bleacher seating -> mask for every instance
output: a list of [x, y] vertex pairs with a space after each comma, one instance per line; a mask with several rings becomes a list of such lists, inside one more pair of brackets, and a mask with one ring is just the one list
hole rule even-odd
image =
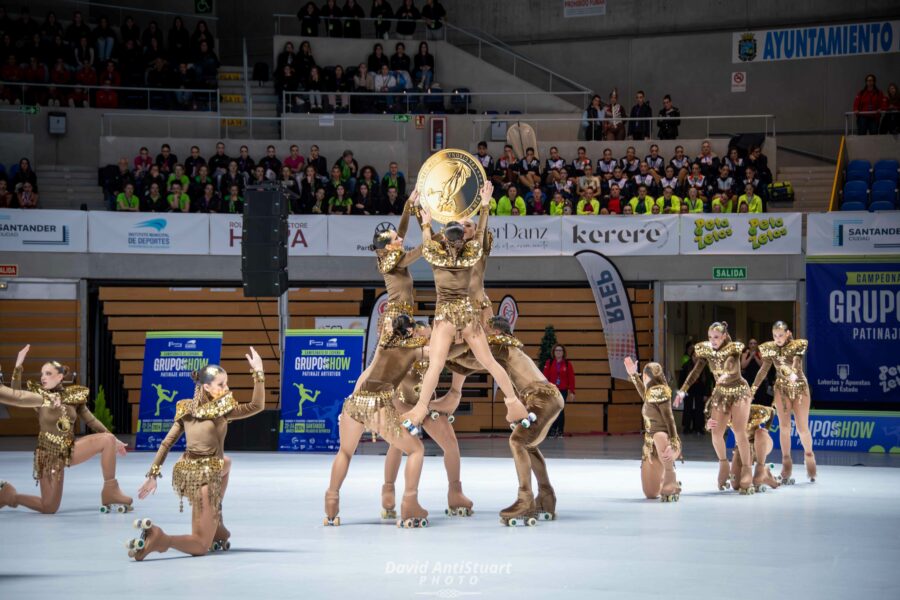
[[845, 172], [845, 181], [841, 194], [840, 211], [861, 211], [866, 210], [873, 211], [895, 210], [900, 208], [900, 195], [898, 195], [898, 180], [900, 180], [900, 165], [896, 159], [887, 159], [877, 161], [874, 166], [867, 160], [856, 159], [849, 162]]

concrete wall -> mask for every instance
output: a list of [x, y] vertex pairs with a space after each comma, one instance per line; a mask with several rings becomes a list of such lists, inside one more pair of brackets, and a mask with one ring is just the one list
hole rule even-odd
[[857, 159], [868, 160], [873, 164], [879, 160], [886, 159], [900, 159], [900, 140], [895, 136], [848, 136], [846, 143], [847, 161]]
[[34, 167], [36, 163], [34, 159], [34, 135], [23, 133], [21, 134], [3, 134], [0, 138], [0, 162], [8, 172], [10, 167], [24, 157], [29, 159]]

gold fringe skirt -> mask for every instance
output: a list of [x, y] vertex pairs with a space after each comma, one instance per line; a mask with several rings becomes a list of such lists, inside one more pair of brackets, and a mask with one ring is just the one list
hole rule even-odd
[[788, 400], [792, 403], [798, 403], [802, 401], [803, 397], [809, 395], [809, 390], [807, 382], [804, 378], [793, 382], [786, 380], [776, 379], [774, 386], [775, 391], [780, 394], [783, 399]]
[[749, 386], [745, 380], [741, 379], [738, 383], [725, 385], [721, 384], [717, 384], [712, 391], [712, 395], [709, 401], [709, 406], [713, 409], [719, 410], [723, 412], [729, 412], [734, 404], [745, 400], [749, 401], [751, 395]]
[[648, 432], [643, 433], [642, 459], [642, 463], [648, 460], [652, 462], [654, 459], [659, 460], [657, 450], [652, 435]]
[[[399, 416], [393, 403], [394, 390], [378, 391], [380, 392], [360, 391], [348, 397], [343, 404], [342, 414], [364, 425], [368, 431], [380, 433], [384, 438], [388, 433], [395, 437], [400, 435], [401, 426]], [[404, 401], [401, 394], [400, 400]]]
[[34, 453], [33, 476], [37, 483], [43, 476], [48, 474], [57, 480], [61, 479], [65, 468], [70, 466], [74, 449], [74, 440], [73, 436], [59, 435], [40, 431], [38, 438], [38, 444]]
[[212, 456], [195, 458], [185, 453], [173, 467], [172, 486], [179, 498], [180, 504], [179, 510], [183, 512], [183, 501], [186, 497], [195, 509], [201, 509], [203, 501], [201, 491], [203, 486], [208, 486], [208, 496], [215, 514], [217, 522], [221, 510], [222, 490], [222, 478], [224, 466], [224, 459]]
[[435, 310], [434, 321], [446, 321], [454, 325], [457, 331], [462, 331], [471, 325], [480, 328], [481, 326], [480, 313], [476, 311], [469, 298], [462, 298], [438, 303]]
[[[385, 310], [378, 319], [377, 328], [378, 336], [382, 335], [385, 320], [392, 322], [395, 317], [402, 315], [406, 315], [412, 319], [414, 314], [414, 308], [410, 303], [403, 301], [388, 301], [386, 305]], [[390, 343], [378, 343], [383, 347], [391, 347]]]
[[487, 294], [483, 294], [480, 304], [480, 310], [488, 309], [492, 309], [493, 307], [492, 301], [490, 299]]
[[519, 392], [519, 399], [529, 410], [536, 406], [543, 409], [550, 408], [555, 408], [562, 410], [564, 406], [564, 399], [556, 386], [548, 382], [531, 384]]

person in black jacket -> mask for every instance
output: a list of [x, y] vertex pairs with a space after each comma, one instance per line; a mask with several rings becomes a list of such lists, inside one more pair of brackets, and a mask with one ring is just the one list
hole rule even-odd
[[346, 0], [342, 10], [343, 24], [343, 36], [346, 38], [361, 38], [361, 24], [360, 19], [365, 18], [365, 14], [361, 6], [357, 4], [356, 0]]
[[[373, 52], [368, 56], [367, 63], [367, 68], [369, 72], [376, 73], [380, 73], [382, 65], [388, 65], [390, 68], [390, 61], [383, 51], [383, 47], [381, 43], [376, 43], [373, 47]], [[390, 70], [394, 70], [392, 66]]]
[[652, 116], [652, 111], [649, 103], [645, 103], [645, 95], [643, 91], [636, 92], [636, 104], [631, 108], [630, 117], [633, 119], [647, 118], [647, 120], [633, 120], [628, 123], [628, 134], [635, 140], [642, 140], [650, 136], [651, 121], [649, 120]]
[[370, 14], [371, 19], [376, 19], [375, 28], [375, 38], [388, 39], [391, 28], [391, 20], [394, 16], [393, 11], [391, 7], [386, 0], [373, 0], [372, 8]]
[[412, 39], [416, 29], [416, 23], [420, 20], [421, 16], [418, 10], [414, 5], [413, 0], [403, 0], [401, 5], [395, 13], [395, 18], [399, 20], [396, 27], [397, 37], [401, 39]]
[[170, 62], [177, 64], [183, 62], [187, 62], [191, 59], [190, 40], [190, 35], [187, 29], [184, 25], [181, 17], [176, 17], [168, 34], [168, 44], [167, 48], [170, 58]]
[[297, 16], [301, 23], [301, 35], [304, 37], [317, 37], [319, 33], [319, 10], [315, 3], [311, 1], [298, 11]]
[[343, 37], [343, 31], [341, 19], [342, 15], [342, 10], [337, 4], [336, 0], [327, 0], [320, 10], [320, 14], [325, 28], [325, 33], [326, 37]]
[[409, 73], [411, 69], [411, 61], [409, 56], [406, 52], [406, 48], [404, 42], [398, 42], [395, 47], [395, 53], [390, 57], [389, 66], [390, 70]]
[[439, 0], [427, 0], [421, 11], [421, 16], [426, 24], [426, 39], [431, 40], [440, 40], [444, 38], [443, 21], [446, 16], [446, 12]]
[[659, 111], [658, 129], [659, 127], [658, 139], [677, 139], [678, 135], [678, 128], [680, 125], [680, 110], [672, 104], [671, 98], [668, 94], [663, 97], [663, 108]]

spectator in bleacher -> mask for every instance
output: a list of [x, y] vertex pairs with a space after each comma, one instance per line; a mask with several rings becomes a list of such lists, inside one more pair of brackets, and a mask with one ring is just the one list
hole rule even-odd
[[731, 175], [730, 169], [727, 164], [723, 163], [719, 166], [719, 176], [713, 183], [711, 190], [714, 198], [719, 198], [726, 205], [730, 205], [731, 201], [735, 194], [737, 182]]
[[710, 196], [711, 186], [709, 182], [701, 171], [699, 164], [695, 162], [691, 166], [691, 172], [686, 181], [686, 186], [689, 188], [696, 188], [700, 197], [705, 198]]
[[26, 6], [22, 6], [19, 11], [19, 18], [12, 30], [22, 41], [28, 41], [32, 39], [34, 35], [39, 35], [39, 26], [37, 22], [31, 18], [29, 8]]
[[612, 179], [615, 168], [619, 166], [619, 162], [613, 158], [612, 151], [610, 148], [604, 148], [602, 152], [602, 158], [597, 161], [597, 174], [603, 181], [604, 185], [608, 186], [608, 182]]
[[207, 41], [204, 40], [200, 42], [199, 50], [194, 60], [194, 65], [198, 75], [205, 85], [215, 87], [218, 69], [220, 65], [219, 59]]
[[123, 212], [138, 212], [140, 209], [140, 199], [135, 193], [135, 185], [129, 181], [125, 186], [123, 191], [118, 194], [116, 200], [116, 211]]
[[660, 206], [663, 212], [667, 214], [677, 214], [681, 213], [682, 198], [674, 194], [674, 190], [668, 186], [663, 189], [662, 194], [656, 201]]
[[204, 51], [202, 45], [206, 41], [209, 51], [213, 51], [215, 48], [215, 38], [209, 30], [207, 23], [203, 20], [199, 20], [196, 25], [191, 37], [191, 49], [196, 54], [202, 54]]
[[291, 169], [291, 168], [284, 163], [279, 174], [278, 182], [282, 187], [284, 189], [293, 194], [299, 195], [299, 186], [296, 175]]
[[[366, 63], [360, 63], [353, 77], [353, 82], [352, 91], [356, 93], [361, 93], [372, 92], [374, 89], [374, 78], [369, 72]], [[373, 96], [354, 96], [351, 101], [352, 112], [357, 113], [361, 113], [372, 112], [374, 104]]]
[[407, 196], [406, 183], [404, 174], [399, 171], [399, 166], [397, 162], [393, 161], [389, 165], [388, 172], [383, 176], [381, 184], [382, 194], [386, 196], [389, 188], [393, 187], [396, 189], [401, 202], [405, 202]]
[[489, 176], [494, 172], [494, 165], [493, 158], [487, 153], [487, 143], [484, 141], [480, 141], [477, 145], [476, 158], [485, 170], [485, 173]]
[[[301, 111], [304, 103], [303, 97], [299, 94], [294, 93], [299, 91], [301, 87], [300, 79], [294, 68], [289, 65], [284, 65], [274, 74], [274, 86], [276, 94], [276, 101], [279, 113], [284, 112], [292, 112]], [[282, 105], [286, 100], [287, 106]]]
[[678, 108], [673, 105], [670, 95], [666, 94], [663, 98], [663, 108], [659, 111], [658, 128], [658, 139], [677, 139], [678, 135], [678, 128], [680, 125], [680, 112]]
[[309, 155], [307, 160], [307, 164], [315, 167], [317, 177], [322, 181], [326, 178], [328, 173], [327, 168], [328, 163], [326, 158], [320, 154], [320, 149], [316, 144], [311, 145]]
[[566, 200], [561, 192], [555, 191], [548, 207], [548, 214], [552, 216], [562, 216], [564, 213], [564, 208], [566, 204]]
[[[373, 51], [369, 55], [367, 61], [367, 67], [369, 71], [377, 73], [380, 72], [383, 65], [388, 65], [390, 68], [390, 61], [383, 51], [383, 47], [381, 43], [376, 43], [373, 47]], [[392, 66], [390, 70], [394, 70]]]
[[602, 185], [601, 178], [593, 174], [593, 167], [590, 163], [584, 164], [584, 175], [576, 179], [576, 193], [580, 196], [584, 195], [584, 192], [587, 187], [592, 187], [596, 190], [602, 190]]
[[719, 199], [714, 199], [710, 204], [711, 208], [709, 212], [718, 214], [724, 212], [724, 208], [722, 203]]
[[141, 179], [140, 183], [142, 191], [146, 191], [150, 189], [155, 182], [157, 184], [161, 193], [166, 194], [167, 190], [166, 181], [167, 183], [167, 177], [163, 175], [160, 171], [159, 165], [153, 164], [150, 168], [149, 172]]
[[[190, 177], [195, 177], [199, 175], [199, 167], [208, 165], [207, 164], [206, 160], [201, 156], [199, 147], [195, 145], [190, 147], [190, 155], [184, 162], [185, 173]], [[224, 150], [224, 144], [223, 146], [223, 152]]]
[[62, 26], [59, 22], [54, 11], [49, 11], [46, 15], [44, 21], [38, 29], [44, 43], [50, 43], [57, 35], [61, 36], [64, 35], [64, 30]]
[[340, 8], [337, 4], [336, 0], [326, 0], [326, 2], [322, 7], [319, 12], [321, 18], [324, 26], [326, 37], [342, 37], [343, 33], [341, 20], [342, 12]]
[[111, 26], [106, 16], [100, 16], [97, 27], [92, 32], [97, 49], [97, 57], [98, 61], [106, 61], [112, 58], [117, 40], [117, 35]]
[[288, 41], [284, 45], [283, 49], [279, 54], [276, 61], [276, 65], [274, 71], [276, 74], [283, 72], [285, 66], [296, 67], [297, 56], [293, 42]]
[[701, 197], [697, 189], [695, 188], [688, 188], [682, 200], [682, 204], [688, 205], [688, 211], [691, 213], [706, 212], [710, 212], [711, 203], [708, 197]]
[[417, 88], [421, 89], [430, 89], [434, 78], [435, 64], [434, 57], [430, 54], [427, 42], [420, 42], [418, 53], [414, 56], [414, 68]]
[[76, 108], [85, 108], [89, 107], [89, 95], [82, 87], [75, 87], [71, 93], [67, 96], [66, 103], [69, 107]]
[[384, 105], [386, 112], [394, 110], [395, 97], [393, 93], [399, 92], [403, 89], [394, 72], [390, 71], [388, 65], [383, 65], [380, 72], [377, 73], [374, 78], [374, 90], [383, 94], [378, 100]]
[[361, 38], [361, 24], [360, 20], [365, 18], [364, 10], [357, 4], [356, 0], [345, 0], [345, 4], [341, 10], [341, 14], [343, 18], [343, 37], [348, 38]]
[[675, 147], [675, 154], [670, 162], [678, 178], [681, 185], [683, 185], [687, 177], [690, 173], [692, 160], [685, 154], [683, 146], [679, 145]]
[[158, 183], [154, 181], [149, 187], [148, 191], [141, 197], [141, 212], [166, 212], [167, 205], [164, 196]]
[[620, 213], [624, 216], [630, 216], [634, 215], [634, 210], [630, 204], [626, 203], [622, 205], [622, 213]]
[[529, 195], [525, 199], [529, 216], [530, 215], [544, 215], [547, 211], [547, 203], [543, 190], [539, 185], [535, 185]]
[[664, 170], [664, 176], [660, 178], [659, 185], [664, 188], [667, 187], [671, 187], [676, 195], [683, 195], [683, 187], [679, 179], [675, 174], [675, 170], [672, 164], [667, 164]]
[[364, 184], [368, 187], [370, 197], [372, 198], [373, 214], [377, 211], [381, 201], [382, 193], [381, 184], [376, 171], [371, 165], [364, 165], [359, 171], [359, 175], [357, 181], [357, 186]]
[[[171, 87], [172, 83], [171, 75], [162, 56], [157, 56], [153, 61], [151, 70], [147, 73], [147, 87], [151, 88], [162, 89]], [[155, 110], [163, 110], [168, 108], [168, 92], [150, 92], [149, 107]], [[151, 46], [157, 43], [155, 40], [151, 40]]]
[[600, 202], [595, 198], [596, 190], [592, 187], [587, 187], [578, 202], [576, 209], [576, 215], [599, 215], [600, 209]]
[[629, 200], [629, 204], [632, 208], [635, 214], [652, 214], [652, 207], [655, 205], [662, 207], [660, 203], [654, 198], [648, 194], [647, 186], [641, 185], [637, 187], [637, 195], [633, 197]]
[[228, 197], [224, 200], [221, 212], [229, 214], [243, 214], [244, 200], [241, 194], [240, 188], [236, 185], [234, 185], [229, 188]]
[[507, 187], [504, 195], [498, 200], [491, 200], [491, 213], [500, 216], [512, 216], [513, 208], [517, 208], [520, 215], [524, 215], [527, 211], [527, 207], [523, 198], [518, 193], [518, 189], [514, 184]]
[[31, 182], [24, 182], [19, 189], [18, 187], [17, 196], [18, 207], [22, 209], [33, 209], [38, 207], [39, 196]]
[[215, 181], [220, 181], [227, 171], [231, 158], [226, 155], [224, 142], [219, 141], [216, 145], [216, 150], [214, 154], [209, 160], [208, 166], [211, 176], [217, 180]]
[[632, 177], [632, 183], [637, 186], [641, 185], [645, 185], [652, 196], [659, 196], [662, 192], [662, 188], [659, 184], [660, 178], [651, 171], [649, 165], [646, 161], [640, 161], [638, 173]]
[[626, 201], [618, 184], [613, 183], [610, 187], [608, 196], [603, 203], [603, 207], [611, 214], [621, 214]]
[[319, 10], [315, 2], [309, 1], [298, 11], [297, 16], [301, 23], [301, 36], [306, 37], [318, 37], [319, 31]]
[[514, 153], [511, 145], [508, 144], [504, 146], [504, 153], [496, 163], [494, 174], [489, 174], [494, 183], [495, 190], [494, 195], [498, 197], [503, 195], [508, 187], [517, 183], [518, 177], [519, 162]]
[[270, 180], [267, 178], [265, 166], [264, 168], [262, 165], [257, 165], [254, 169], [248, 181], [248, 186], [259, 186], [268, 184]]
[[568, 177], [568, 169], [563, 168], [560, 172], [559, 180], [550, 187], [550, 193], [560, 192], [567, 199], [573, 199], [575, 196], [575, 186], [574, 179]]
[[393, 71], [404, 73], [408, 76], [411, 70], [411, 60], [408, 54], [406, 54], [406, 48], [404, 42], [398, 42], [395, 46], [395, 53], [390, 57], [389, 64], [390, 69]]
[[549, 157], [545, 159], [543, 178], [544, 185], [550, 186], [559, 180], [561, 172], [565, 167], [566, 162], [559, 154], [557, 146], [551, 146], [549, 150]]
[[394, 17], [398, 20], [396, 28], [398, 38], [406, 40], [412, 40], [415, 33], [416, 23], [421, 17], [420, 13], [414, 5], [413, 0], [402, 0], [401, 6], [397, 10]]
[[[246, 145], [242, 145], [239, 150], [239, 155], [235, 160], [238, 168], [238, 172], [242, 174], [245, 183], [252, 174], [256, 166], [254, 160], [249, 155], [249, 150]], [[241, 188], [243, 191], [243, 186]]]
[[357, 187], [356, 191], [353, 195], [353, 205], [351, 210], [351, 214], [356, 215], [371, 215], [377, 213], [377, 205], [370, 194], [369, 187], [364, 183], [360, 183]]
[[700, 153], [695, 159], [695, 163], [699, 164], [702, 174], [709, 180], [713, 179], [719, 172], [719, 166], [721, 162], [718, 156], [713, 152], [709, 140], [702, 141]]
[[191, 198], [191, 211], [198, 213], [217, 213], [221, 211], [221, 199], [215, 189], [214, 183], [210, 182], [203, 187], [203, 193], [196, 199]]
[[72, 56], [70, 47], [66, 44], [62, 35], [56, 35], [46, 44], [43, 54], [43, 60], [48, 66], [55, 65], [58, 59], [62, 59], [65, 63], [70, 61]]
[[143, 52], [139, 47], [139, 43], [133, 40], [128, 40], [124, 42], [123, 47], [119, 55], [119, 66], [122, 76], [123, 86], [143, 87], [145, 82], [145, 72], [146, 68], [144, 59]]
[[182, 187], [180, 182], [176, 180], [171, 183], [170, 192], [167, 197], [168, 212], [177, 212], [186, 213], [191, 211], [191, 204], [190, 197], [182, 191]]
[[152, 43], [152, 40], [156, 40], [157, 45], [160, 50], [164, 47], [164, 38], [163, 33], [155, 19], [148, 24], [148, 28], [143, 31], [141, 38], [141, 44], [145, 49], [150, 47]]
[[353, 203], [347, 191], [346, 187], [342, 184], [338, 184], [334, 189], [334, 194], [328, 199], [328, 214], [333, 215], [350, 215], [353, 207]]
[[[46, 83], [48, 76], [46, 67], [40, 62], [36, 56], [31, 56], [28, 63], [23, 71], [23, 78], [25, 82], [40, 84]], [[43, 97], [45, 93], [45, 88], [41, 87], [26, 86], [25, 91], [25, 103], [33, 105], [36, 104], [43, 104]]]
[[762, 191], [766, 189], [769, 184], [773, 182], [772, 174], [767, 163], [767, 157], [763, 154], [759, 146], [752, 146], [749, 151], [747, 161], [747, 168], [753, 168], [759, 183], [754, 185], [755, 189]]
[[96, 108], [111, 109], [118, 108], [118, 95], [115, 89], [112, 89], [113, 83], [111, 79], [106, 79], [101, 89], [96, 92], [96, 99], [95, 104]]
[[526, 149], [526, 156], [520, 162], [518, 172], [519, 176], [518, 181], [521, 185], [525, 186], [525, 189], [532, 189], [536, 186], [540, 185], [541, 180], [540, 167], [540, 161], [536, 158], [534, 148], [530, 147]]
[[0, 180], [0, 208], [17, 208], [17, 205], [13, 205], [13, 194], [9, 192], [7, 180], [3, 176]]
[[94, 48], [90, 43], [88, 37], [82, 36], [75, 47], [73, 52], [74, 60], [74, 64], [82, 68], [86, 66], [93, 70], [96, 62], [96, 56], [97, 54]]
[[76, 46], [82, 37], [89, 38], [90, 34], [90, 29], [84, 21], [82, 13], [79, 11], [74, 11], [71, 22], [65, 31], [64, 37], [70, 46]]
[[665, 172], [665, 160], [659, 153], [659, 147], [656, 143], [650, 145], [649, 150], [649, 154], [643, 159], [648, 165], [650, 172], [654, 174], [657, 178], [661, 178]]
[[289, 149], [289, 156], [285, 157], [282, 164], [288, 167], [293, 175], [298, 175], [303, 168], [305, 163], [305, 159], [300, 153], [298, 145], [292, 144]]
[[647, 119], [645, 120], [633, 120], [628, 122], [628, 133], [633, 140], [643, 140], [650, 136], [650, 132], [652, 113], [649, 103], [645, 101], [645, 96], [644, 92], [639, 90], [636, 94], [636, 104], [631, 108], [630, 115], [630, 119]]
[[328, 209], [328, 203], [326, 197], [326, 192], [324, 187], [319, 187], [315, 193], [315, 199], [311, 209], [311, 214], [321, 215], [322, 214], [326, 214]]
[[[131, 40], [140, 43], [140, 29], [131, 15], [125, 17], [124, 24], [121, 26], [119, 31], [122, 43]], [[180, 17], [176, 17], [176, 20], [180, 20]]]
[[190, 61], [192, 55], [190, 34], [185, 26], [181, 17], [175, 17], [173, 21], [172, 26], [168, 33], [167, 44], [166, 49], [167, 49], [170, 62], [177, 64]]
[[614, 88], [609, 95], [609, 101], [604, 108], [604, 128], [606, 140], [624, 140], [626, 135], [626, 126], [622, 119], [626, 116], [624, 109], [618, 101], [618, 96], [617, 89]]
[[738, 212], [742, 212], [740, 210], [741, 203], [745, 203], [748, 207], [748, 212], [756, 213], [760, 213], [764, 212], [762, 198], [754, 192], [756, 191], [751, 183], [744, 186], [744, 193], [738, 199]]
[[402, 215], [405, 205], [405, 200], [401, 198], [396, 187], [392, 186], [389, 186], [381, 198], [380, 207], [378, 213], [382, 215]]
[[635, 148], [632, 146], [628, 146], [626, 150], [626, 155], [620, 159], [619, 164], [621, 166], [624, 176], [630, 179], [639, 173], [640, 165], [640, 161], [637, 157]]
[[302, 177], [299, 182], [299, 198], [292, 201], [292, 211], [296, 214], [309, 214], [315, 201], [315, 192], [320, 186], [320, 182], [316, 174], [315, 166], [307, 163]]
[[86, 63], [85, 62], [76, 74], [76, 82], [81, 86], [88, 87], [97, 86], [97, 76], [96, 72], [92, 66]]
[[440, 40], [444, 39], [444, 31], [443, 22], [446, 16], [446, 12], [439, 0], [427, 0], [421, 11], [421, 17], [424, 21], [426, 26], [426, 39], [431, 40]]
[[894, 135], [900, 133], [900, 92], [896, 83], [890, 83], [885, 94], [884, 105], [884, 110], [881, 121], [880, 133]]
[[266, 149], [266, 154], [259, 162], [257, 166], [263, 168], [266, 179], [274, 181], [280, 172], [282, 165], [281, 161], [276, 157], [276, 148], [272, 145], [268, 145]]
[[172, 83], [173, 87], [182, 91], [175, 92], [174, 96], [177, 108], [184, 110], [191, 110], [196, 108], [196, 104], [194, 101], [193, 93], [185, 90], [198, 89], [200, 87], [197, 80], [195, 71], [185, 62], [178, 63], [178, 70], [173, 74]]
[[592, 164], [591, 160], [587, 155], [585, 146], [579, 146], [577, 149], [577, 154], [572, 163], [572, 168], [570, 171], [570, 175], [574, 177], [579, 177], [584, 175], [584, 166], [587, 164]]
[[613, 174], [607, 183], [610, 190], [613, 184], [618, 185], [623, 195], [627, 197], [632, 195], [636, 192], [636, 188], [630, 179], [624, 175], [621, 166], [616, 166], [613, 170]]
[[729, 150], [728, 155], [723, 162], [728, 166], [731, 176], [736, 180], [741, 180], [744, 176], [745, 162], [742, 156], [741, 158], [740, 150], [736, 147], [731, 147]]
[[178, 162], [177, 156], [171, 152], [170, 144], [162, 144], [160, 152], [155, 159], [155, 163], [159, 166], [161, 174], [166, 177], [173, 172], [175, 166]]
[[228, 169], [219, 181], [219, 190], [222, 195], [227, 195], [233, 186], [237, 186], [240, 192], [242, 192], [246, 182], [246, 173], [240, 171], [237, 160], [229, 160]]
[[111, 60], [106, 60], [105, 67], [100, 79], [104, 81], [110, 81], [113, 86], [117, 87], [121, 86], [121, 76], [116, 69], [116, 63]]
[[29, 183], [32, 187], [34, 192], [39, 192], [37, 176], [34, 170], [32, 169], [30, 161], [28, 158], [22, 157], [19, 162], [19, 169], [12, 177], [10, 181], [10, 185], [14, 190], [18, 191], [20, 187], [26, 183]]
[[167, 179], [167, 189], [171, 190], [174, 182], [178, 182], [181, 186], [181, 190], [188, 193], [191, 180], [185, 173], [183, 164], [177, 163], [173, 166], [173, 170], [169, 175]]
[[311, 49], [311, 44], [307, 41], [303, 41], [300, 46], [297, 56], [298, 65], [296, 71], [300, 73], [304, 82], [306, 77], [312, 68], [317, 65]]
[[329, 199], [336, 195], [336, 191], [338, 186], [343, 184], [342, 171], [340, 166], [336, 163], [331, 169], [327, 180], [324, 185], [326, 192], [326, 197]]
[[195, 176], [190, 178], [190, 184], [186, 191], [192, 200], [198, 199], [202, 196], [207, 185], [212, 184], [215, 188], [216, 182], [209, 174], [209, 167], [205, 164], [198, 167], [198, 174]]
[[310, 69], [309, 76], [305, 86], [308, 93], [306, 98], [309, 112], [323, 112], [323, 106], [322, 91], [324, 91], [324, 83], [321, 78], [318, 67], [315, 66]]
[[352, 151], [348, 149], [342, 153], [341, 159], [336, 162], [335, 166], [339, 167], [341, 171], [341, 180], [347, 187], [348, 194], [353, 194], [355, 190], [359, 169], [358, 163], [355, 159]]
[[342, 65], [337, 65], [334, 69], [333, 81], [329, 84], [329, 93], [328, 100], [330, 105], [335, 112], [349, 112], [350, 106], [350, 98], [349, 94], [350, 88], [350, 83], [345, 75]]
[[853, 103], [853, 110], [856, 115], [857, 131], [858, 135], [874, 135], [878, 133], [880, 117], [880, 112], [885, 106], [885, 97], [876, 84], [876, 78], [874, 74], [868, 74], [865, 79], [865, 85], [857, 94]]
[[392, 8], [386, 0], [373, 0], [372, 7], [370, 13], [370, 18], [376, 19], [375, 28], [375, 37], [381, 39], [388, 39], [391, 27], [391, 20], [394, 17]]

